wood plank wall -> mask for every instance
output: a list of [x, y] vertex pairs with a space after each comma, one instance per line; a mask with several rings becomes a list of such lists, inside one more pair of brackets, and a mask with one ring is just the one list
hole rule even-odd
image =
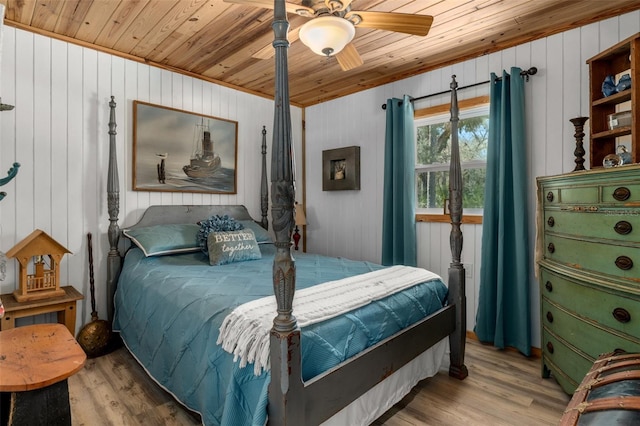
[[[259, 203], [262, 129], [266, 125], [269, 147], [273, 123], [273, 101], [75, 45], [5, 26], [2, 53], [0, 92], [3, 103], [15, 105], [15, 110], [0, 113], [0, 169], [4, 174], [15, 160], [21, 164], [18, 176], [9, 184], [0, 189], [8, 194], [0, 204], [0, 250], [7, 251], [36, 228], [42, 229], [71, 251], [63, 260], [61, 277], [65, 285], [73, 285], [86, 296], [78, 310], [78, 329], [90, 319], [87, 232], [93, 233], [93, 244], [97, 309], [102, 319], [106, 317], [106, 255], [109, 245], [106, 235], [108, 220], [106, 201], [106, 180], [108, 157], [109, 98], [113, 94], [117, 103], [117, 145], [120, 185], [120, 226], [125, 227], [136, 222], [147, 206], [157, 204], [244, 204], [257, 219], [261, 216]], [[237, 194], [231, 195], [132, 191], [132, 148], [133, 144], [132, 103], [136, 100], [238, 121], [238, 159]], [[293, 131], [297, 164], [301, 164], [302, 109], [293, 107], [292, 112]], [[16, 286], [17, 261], [9, 260], [6, 280], [0, 282], [0, 292], [12, 292]], [[22, 319], [21, 323], [40, 322], [48, 318]]]
[[[448, 90], [452, 73], [456, 75], [460, 86], [488, 80], [491, 72], [499, 73], [515, 65], [525, 70], [534, 65], [539, 71], [526, 85], [527, 132], [528, 136], [529, 215], [532, 265], [535, 234], [535, 177], [572, 171], [575, 166], [573, 153], [575, 148], [574, 129], [568, 119], [589, 114], [588, 69], [585, 60], [640, 30], [640, 11], [627, 14], [474, 59], [312, 107], [306, 108], [307, 198], [307, 247], [309, 251], [379, 262], [381, 254], [381, 229], [382, 217], [385, 114], [381, 107], [389, 97], [403, 98], [404, 93], [415, 97]], [[322, 192], [321, 151], [358, 144], [361, 148], [361, 191]], [[449, 240], [449, 225], [434, 223], [417, 223], [419, 265], [445, 276], [450, 259]], [[463, 225], [464, 241], [462, 260], [469, 268], [467, 275], [468, 314], [467, 329], [474, 330], [480, 270], [481, 225]], [[539, 347], [539, 311], [537, 283], [532, 270], [530, 282], [535, 343]], [[488, 94], [488, 86], [461, 91], [458, 96], [462, 99]], [[449, 102], [448, 95], [417, 102], [416, 109]]]

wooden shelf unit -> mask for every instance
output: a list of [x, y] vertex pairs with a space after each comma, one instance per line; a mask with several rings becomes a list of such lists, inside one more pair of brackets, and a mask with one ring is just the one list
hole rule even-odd
[[[626, 147], [632, 154], [633, 163], [640, 163], [640, 146], [638, 133], [640, 124], [640, 111], [638, 111], [638, 103], [640, 99], [640, 32], [585, 61], [589, 65], [590, 75], [590, 168], [602, 167], [602, 162], [605, 156], [616, 152], [617, 144], [615, 139], [621, 136], [631, 135], [631, 145]], [[602, 83], [608, 75], [615, 75], [630, 69], [631, 83], [631, 88], [624, 91], [605, 97], [602, 91]], [[608, 124], [608, 115], [618, 112], [615, 107], [629, 101], [631, 102], [631, 125], [610, 130]]]

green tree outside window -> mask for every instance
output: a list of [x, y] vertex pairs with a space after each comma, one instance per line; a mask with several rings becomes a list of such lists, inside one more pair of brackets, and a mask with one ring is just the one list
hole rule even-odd
[[[416, 177], [417, 209], [443, 209], [445, 200], [448, 196], [448, 177], [451, 143], [451, 125], [447, 117], [421, 119], [416, 122]], [[473, 110], [466, 118], [463, 112], [458, 124], [460, 151], [464, 185], [463, 190], [463, 203], [465, 210], [479, 210], [483, 209], [486, 171], [486, 161], [489, 125], [488, 107]]]

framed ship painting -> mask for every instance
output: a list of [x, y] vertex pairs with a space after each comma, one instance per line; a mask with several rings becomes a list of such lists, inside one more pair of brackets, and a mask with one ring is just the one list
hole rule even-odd
[[143, 191], [194, 192], [204, 193], [236, 194], [237, 154], [237, 122], [219, 118], [151, 104], [135, 100], [133, 106], [134, 126], [133, 149], [133, 190]]

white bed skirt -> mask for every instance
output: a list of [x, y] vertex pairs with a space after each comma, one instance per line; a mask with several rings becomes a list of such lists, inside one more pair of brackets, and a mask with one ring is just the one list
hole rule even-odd
[[[365, 426], [370, 424], [378, 418], [409, 393], [418, 382], [426, 378], [434, 376], [440, 369], [449, 369], [449, 340], [447, 336], [423, 353], [371, 389], [323, 423], [322, 426]], [[131, 351], [123, 340], [128, 351], [156, 384], [173, 396], [176, 401], [182, 403], [172, 392], [157, 381]]]
[[383, 414], [410, 392], [413, 387], [420, 381], [426, 378], [434, 376], [441, 368], [448, 368], [449, 362], [449, 349], [448, 336], [404, 366], [322, 424], [324, 426], [349, 426], [369, 425]]

